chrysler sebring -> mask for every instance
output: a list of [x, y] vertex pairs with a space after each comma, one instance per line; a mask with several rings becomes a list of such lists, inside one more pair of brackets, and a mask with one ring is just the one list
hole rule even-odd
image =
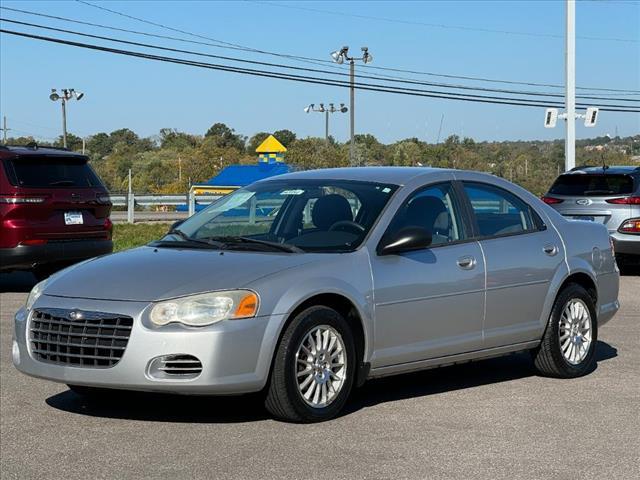
[[588, 373], [594, 366], [598, 329], [617, 313], [619, 276], [607, 230], [603, 224], [568, 220], [525, 190], [502, 179], [483, 173], [426, 168], [370, 167], [296, 172], [261, 181], [227, 195], [180, 224], [175, 224], [164, 237], [143, 247], [92, 259], [65, 269], [36, 285], [16, 315], [12, 360], [22, 373], [67, 384], [71, 390], [89, 397], [112, 389], [217, 395], [263, 392], [267, 409], [278, 419], [300, 422], [322, 421], [339, 414], [353, 389], [368, 379], [528, 350], [539, 374], [567, 379]]

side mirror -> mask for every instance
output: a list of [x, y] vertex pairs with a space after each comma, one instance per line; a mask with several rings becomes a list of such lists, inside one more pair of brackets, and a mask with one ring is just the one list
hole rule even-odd
[[184, 221], [185, 220], [177, 220], [170, 226], [169, 231], [170, 232], [172, 231], [181, 225]]
[[403, 252], [423, 249], [429, 247], [432, 241], [432, 236], [431, 232], [423, 228], [410, 226], [401, 229], [389, 237], [383, 240], [378, 248], [378, 255], [387, 255], [398, 254]]

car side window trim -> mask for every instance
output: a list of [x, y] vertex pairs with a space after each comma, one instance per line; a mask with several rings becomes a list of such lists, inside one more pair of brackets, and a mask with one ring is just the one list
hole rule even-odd
[[[504, 188], [493, 184], [480, 181], [462, 180], [457, 180], [459, 194], [465, 206], [466, 214], [465, 216], [469, 218], [473, 240], [478, 241], [497, 238], [501, 238], [538, 233], [547, 230], [547, 226], [538, 212], [526, 201], [516, 194]], [[469, 197], [464, 188], [465, 185], [477, 185], [492, 188], [506, 193], [514, 197], [527, 207], [532, 220], [536, 228], [515, 232], [491, 235], [481, 235], [479, 226], [476, 214]]]

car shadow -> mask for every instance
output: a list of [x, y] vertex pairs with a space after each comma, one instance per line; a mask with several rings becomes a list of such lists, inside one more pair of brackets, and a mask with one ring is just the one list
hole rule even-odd
[[[97, 417], [144, 421], [155, 421], [185, 423], [243, 423], [269, 419], [269, 415], [263, 407], [261, 394], [234, 396], [188, 396], [138, 392], [113, 391], [101, 398], [88, 399], [68, 390], [45, 399], [46, 403], [53, 408], [71, 413]], [[497, 358], [372, 380], [354, 392], [341, 415], [346, 415], [377, 404], [431, 395], [520, 379], [536, 375], [529, 353], [520, 353]], [[602, 341], [597, 341], [596, 364], [617, 357], [617, 349]]]
[[31, 272], [23, 271], [14, 271], [16, 272], [4, 273], [0, 273], [0, 293], [28, 293], [37, 282], [35, 277]]

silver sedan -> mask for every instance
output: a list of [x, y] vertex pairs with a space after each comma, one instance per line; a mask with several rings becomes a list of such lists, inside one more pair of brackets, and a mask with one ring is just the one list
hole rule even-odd
[[298, 172], [262, 181], [226, 196], [147, 246], [90, 260], [67, 269], [36, 285], [15, 317], [14, 365], [26, 374], [68, 384], [71, 389], [83, 395], [102, 395], [114, 389], [201, 394], [236, 394], [263, 391], [266, 408], [279, 419], [302, 422], [323, 421], [340, 413], [352, 390], [367, 379], [529, 350], [536, 368], [542, 375], [572, 379], [592, 370], [598, 330], [617, 312], [619, 276], [606, 227], [599, 223], [569, 221], [527, 191], [492, 175], [464, 171], [421, 168], [376, 167]]

